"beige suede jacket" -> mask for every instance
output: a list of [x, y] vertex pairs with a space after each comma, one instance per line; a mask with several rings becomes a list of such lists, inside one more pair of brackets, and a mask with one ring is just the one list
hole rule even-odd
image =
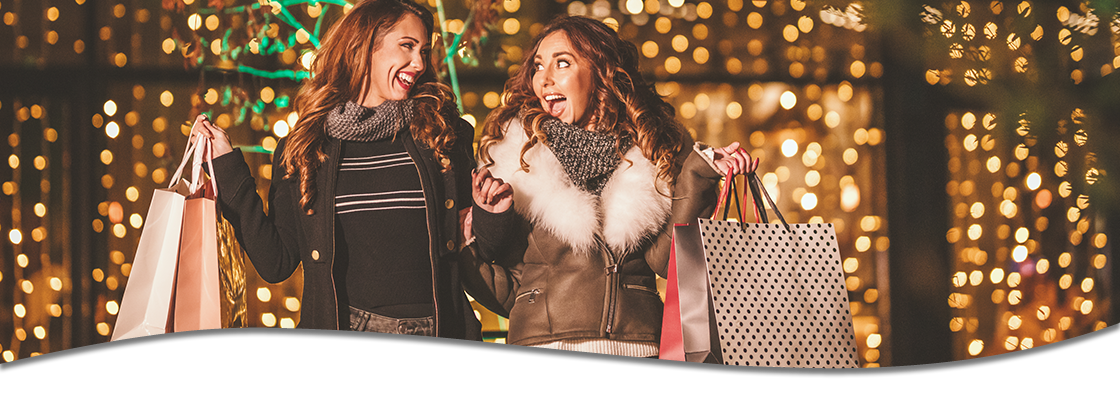
[[[694, 222], [698, 216], [710, 215], [716, 203], [720, 174], [701, 150], [706, 149], [681, 130], [686, 142], [678, 159], [685, 160], [675, 169], [676, 183], [670, 199], [668, 184], [656, 178], [656, 167], [635, 147], [627, 151], [598, 198], [575, 187], [548, 146], [536, 145], [524, 155], [530, 172], [520, 170], [520, 151], [527, 138], [519, 120], [506, 124], [505, 138], [490, 148], [493, 175], [513, 185], [515, 217], [505, 219], [514, 227], [491, 260], [482, 258], [477, 244], [463, 250], [463, 281], [478, 301], [499, 314], [510, 318], [508, 344], [535, 345], [563, 340], [597, 339], [658, 344], [664, 306], [657, 292], [655, 274], [665, 275], [674, 224]], [[487, 217], [475, 215], [475, 233], [486, 230]]]

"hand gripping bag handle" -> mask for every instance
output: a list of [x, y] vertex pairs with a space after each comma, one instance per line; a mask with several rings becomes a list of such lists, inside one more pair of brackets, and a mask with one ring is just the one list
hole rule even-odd
[[[192, 141], [188, 137], [188, 145], [185, 150], [178, 167], [169, 182], [168, 189], [176, 185], [181, 177], [185, 167], [190, 161], [190, 156], [196, 149], [199, 144], [199, 141]], [[192, 137], [193, 135], [193, 125], [192, 127]]]
[[[211, 138], [201, 135], [197, 135], [197, 140], [190, 140], [195, 137], [195, 126], [192, 124], [191, 134], [188, 138], [188, 145], [181, 159], [181, 162], [169, 183], [168, 188], [173, 187], [179, 180], [193, 153], [192, 179], [189, 190], [192, 194], [198, 190], [201, 173], [201, 167], [203, 158], [206, 153], [213, 154], [213, 144]], [[217, 194], [216, 180], [214, 176], [215, 172], [212, 163], [212, 159], [206, 159], [212, 177], [211, 183], [215, 198]]]
[[[726, 177], [717, 205], [713, 212], [711, 219], [716, 219], [719, 209], [725, 202], [729, 203], [724, 208], [722, 220], [727, 220], [730, 208], [730, 199], [734, 198], [736, 208], [740, 210], [740, 219], [743, 219], [746, 214], [746, 197], [749, 192], [752, 197], [756, 221], [760, 223], [770, 223], [763, 202], [764, 198], [788, 232], [791, 228], [764, 187], [760, 179], [754, 171], [749, 172], [745, 174], [748, 188], [743, 194], [744, 200], [740, 203], [734, 177], [729, 167]], [[746, 222], [741, 220], [741, 224]]]
[[[745, 198], [747, 192], [744, 192], [744, 201], [740, 202], [737, 196], [738, 192], [735, 185], [735, 177], [732, 166], [728, 166], [728, 170], [724, 175], [725, 177], [716, 206], [710, 219], [715, 219], [718, 214], [718, 210], [727, 202], [727, 206], [724, 210], [722, 220], [727, 220], [730, 208], [730, 198], [734, 197], [739, 214], [739, 219], [742, 220], [746, 218]], [[755, 213], [756, 221], [760, 221], [760, 214], [762, 214], [761, 218], [765, 218], [765, 211], [759, 212], [760, 210], [756, 208]], [[749, 155], [744, 149], [740, 149], [735, 152]], [[754, 165], [757, 166], [757, 160], [754, 160]]]
[[195, 142], [204, 142], [201, 148], [196, 148], [193, 159], [192, 172], [192, 194], [201, 188], [202, 174], [202, 166], [204, 159], [209, 168], [210, 175], [211, 175], [210, 183], [215, 199], [217, 196], [217, 190], [215, 172], [212, 163], [212, 157], [205, 157], [213, 154], [213, 139], [200, 135]]

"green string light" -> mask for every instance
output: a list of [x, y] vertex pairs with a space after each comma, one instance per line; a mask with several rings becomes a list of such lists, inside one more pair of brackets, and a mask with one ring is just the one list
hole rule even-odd
[[[465, 109], [462, 103], [456, 67], [453, 58], [455, 54], [455, 48], [461, 39], [462, 33], [466, 31], [467, 24], [464, 25], [464, 29], [458, 34], [457, 34], [453, 45], [449, 45], [448, 40], [448, 33], [444, 8], [442, 0], [436, 0], [437, 8], [437, 12], [441, 34], [441, 38], [445, 47], [446, 55], [444, 59], [448, 70], [451, 85], [460, 114], [464, 113]], [[473, 18], [473, 9], [470, 15], [468, 21]]]

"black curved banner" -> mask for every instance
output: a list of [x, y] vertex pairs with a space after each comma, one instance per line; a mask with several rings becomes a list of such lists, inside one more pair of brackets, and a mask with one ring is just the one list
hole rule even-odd
[[[341, 331], [320, 331], [316, 329], [284, 328], [254, 328], [212, 329], [139, 337], [73, 348], [0, 364], [0, 369], [6, 370], [29, 369], [88, 356], [122, 351], [147, 346], [183, 342], [206, 341], [206, 339], [244, 337], [265, 338], [317, 339], [317, 341], [372, 342], [447, 348], [473, 352], [540, 357], [544, 359], [563, 360], [622, 366], [641, 369], [666, 369], [694, 371], [698, 372], [714, 369], [726, 372], [735, 365], [705, 364], [677, 361], [646, 359], [635, 357], [557, 350], [546, 348], [482, 342], [452, 338]], [[1120, 325], [1113, 325], [1091, 333], [1069, 338], [1064, 341], [1013, 352], [988, 356], [977, 359], [954, 361], [934, 364], [890, 366], [889, 370], [962, 369], [980, 369], [1034, 359], [1038, 357], [1064, 352], [1079, 347], [1103, 341], [1120, 333]], [[754, 370], [788, 370], [775, 366], [748, 366]], [[852, 370], [828, 369], [837, 373], [845, 373]]]

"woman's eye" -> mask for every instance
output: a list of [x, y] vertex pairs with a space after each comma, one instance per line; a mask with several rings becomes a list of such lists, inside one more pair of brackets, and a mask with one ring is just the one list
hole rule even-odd
[[537, 63], [535, 63], [533, 67], [535, 68], [533, 69], [539, 71], [544, 69], [543, 64]]
[[411, 43], [405, 43], [401, 46], [409, 50], [413, 49], [414, 45]]
[[560, 60], [557, 62], [557, 66], [560, 68], [565, 68], [569, 66], [570, 66], [570, 62], [565, 60]]

